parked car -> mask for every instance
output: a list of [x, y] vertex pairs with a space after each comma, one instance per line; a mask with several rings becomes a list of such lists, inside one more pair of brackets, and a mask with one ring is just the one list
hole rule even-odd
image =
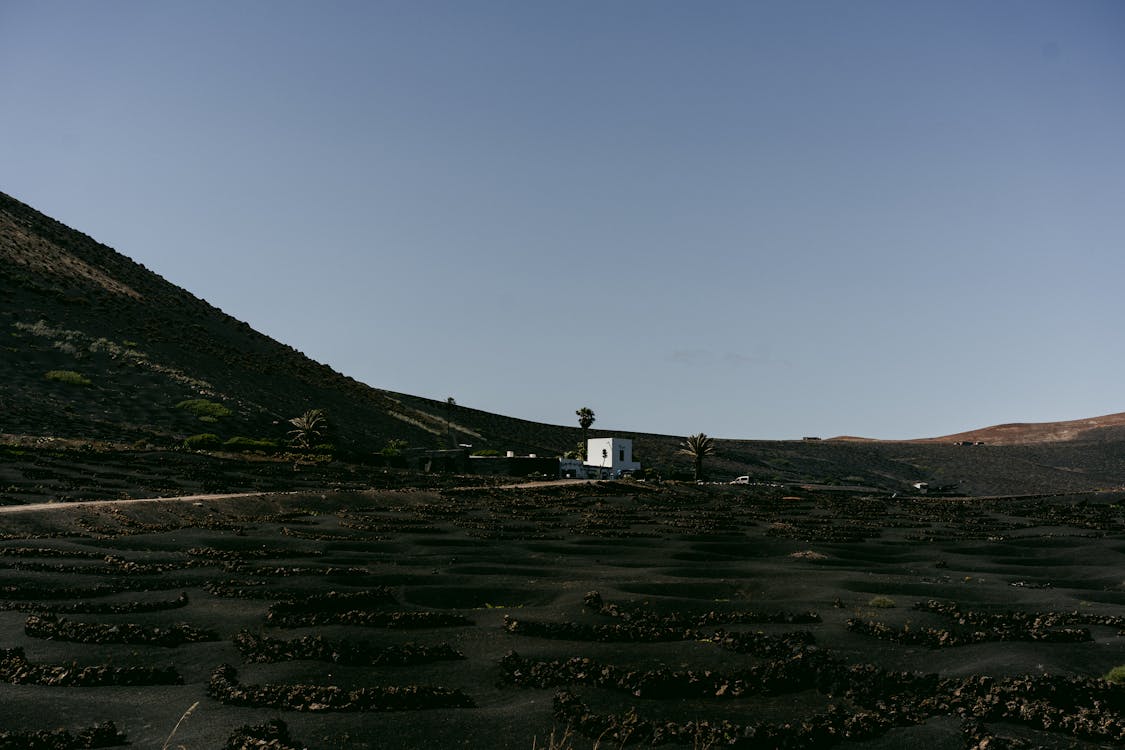
[[746, 475], [740, 476], [731, 481], [730, 484], [750, 484], [750, 477]]

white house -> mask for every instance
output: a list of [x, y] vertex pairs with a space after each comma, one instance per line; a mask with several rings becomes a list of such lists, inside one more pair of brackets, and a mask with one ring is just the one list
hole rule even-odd
[[614, 438], [588, 438], [585, 465], [588, 474], [612, 477], [620, 477], [622, 473], [636, 471], [641, 468], [640, 463], [633, 460], [632, 449], [632, 439]]

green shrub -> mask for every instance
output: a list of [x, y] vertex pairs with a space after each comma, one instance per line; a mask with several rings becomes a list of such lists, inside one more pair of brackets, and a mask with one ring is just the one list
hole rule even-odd
[[66, 370], [54, 370], [46, 372], [45, 376], [47, 380], [65, 383], [72, 385], [89, 386], [93, 383], [89, 379], [77, 372]]
[[1120, 665], [1110, 669], [1102, 678], [1114, 684], [1125, 685], [1125, 665]]
[[501, 453], [495, 449], [483, 449], [472, 452], [471, 456], [486, 457], [498, 457]]
[[879, 608], [894, 608], [896, 604], [893, 598], [886, 596], [875, 596], [868, 601], [868, 606]]
[[184, 447], [190, 450], [207, 450], [216, 449], [222, 446], [222, 442], [217, 434], [209, 433], [203, 433], [190, 436], [184, 440]]
[[200, 421], [214, 423], [220, 418], [231, 415], [231, 410], [221, 404], [204, 399], [181, 400], [174, 408], [185, 410], [195, 415]]
[[278, 441], [262, 438], [261, 439], [242, 436], [236, 436], [226, 440], [223, 444], [223, 448], [234, 451], [254, 451], [275, 452], [282, 446]]
[[389, 458], [402, 456], [403, 451], [408, 447], [408, 441], [400, 439], [389, 439], [381, 452], [382, 455]]

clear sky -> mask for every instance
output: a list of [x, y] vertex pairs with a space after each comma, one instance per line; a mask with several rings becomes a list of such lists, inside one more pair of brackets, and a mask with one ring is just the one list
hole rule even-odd
[[1125, 411], [1125, 2], [1068, 0], [754, 2], [378, 0], [360, 2], [0, 0], [0, 189], [103, 242], [256, 328], [367, 384], [538, 421], [576, 425], [575, 408], [590, 406], [600, 428], [741, 438], [859, 435], [883, 438], [935, 436], [1007, 421], [1053, 421]]

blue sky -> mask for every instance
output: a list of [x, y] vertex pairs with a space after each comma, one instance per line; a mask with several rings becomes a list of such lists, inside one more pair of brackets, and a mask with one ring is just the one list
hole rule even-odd
[[940, 435], [1007, 421], [1052, 421], [1123, 411], [1125, 279], [1125, 4], [1118, 2], [858, 2], [470, 2], [79, 2], [0, 0], [0, 189], [105, 243], [252, 326], [367, 384], [549, 423], [573, 425], [575, 408], [590, 406], [607, 429], [744, 438], [856, 435], [891, 439]]

